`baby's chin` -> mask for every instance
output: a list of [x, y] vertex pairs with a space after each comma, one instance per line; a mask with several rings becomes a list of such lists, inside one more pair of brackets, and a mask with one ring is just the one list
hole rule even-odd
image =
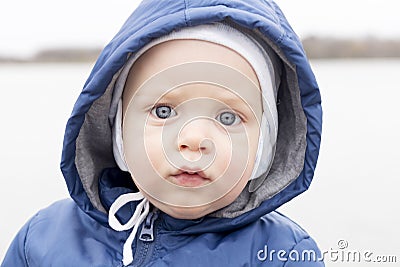
[[222, 200], [220, 200], [200, 206], [196, 207], [180, 207], [172, 206], [165, 204], [153, 199], [148, 198], [151, 203], [156, 207], [170, 216], [177, 219], [193, 220], [198, 219], [218, 210], [232, 203], [236, 197], [234, 196], [227, 196]]
[[198, 219], [212, 212], [209, 207], [202, 206], [200, 207], [192, 207], [188, 208], [178, 207], [159, 207], [162, 211], [166, 213], [172, 217], [178, 219], [193, 220]]
[[214, 211], [216, 211], [212, 209], [212, 205], [209, 204], [198, 207], [182, 207], [170, 206], [163, 203], [157, 202], [159, 201], [150, 200], [151, 203], [156, 207], [170, 216], [174, 218], [179, 219], [193, 220], [198, 219]]
[[177, 219], [195, 220], [205, 216], [206, 215], [211, 213], [222, 207], [217, 207], [215, 204], [211, 203], [196, 207], [179, 207], [168, 205], [148, 196], [146, 196], [153, 205], [170, 216]]

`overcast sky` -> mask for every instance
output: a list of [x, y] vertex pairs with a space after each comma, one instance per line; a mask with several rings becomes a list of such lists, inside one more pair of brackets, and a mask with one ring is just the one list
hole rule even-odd
[[[39, 49], [53, 47], [80, 46], [104, 46], [113, 36], [138, 3], [138, 0], [71, 0], [67, 1], [47, 0], [0, 0], [0, 55], [28, 55]], [[394, 0], [298, 0], [276, 0], [283, 10], [286, 16], [298, 34], [303, 38], [309, 35], [362, 36], [373, 36], [395, 38], [400, 38], [400, 0]]]

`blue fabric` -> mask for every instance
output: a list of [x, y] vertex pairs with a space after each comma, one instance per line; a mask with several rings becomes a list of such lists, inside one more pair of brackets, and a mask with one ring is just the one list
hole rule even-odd
[[[320, 95], [317, 84], [300, 42], [274, 1], [262, 0], [184, 0], [145, 0], [131, 15], [118, 33], [102, 52], [90, 75], [67, 123], [63, 147], [61, 167], [68, 189], [73, 200], [63, 200], [39, 212], [21, 229], [11, 245], [1, 267], [32, 266], [122, 266], [122, 247], [129, 233], [113, 231], [107, 224], [107, 215], [94, 207], [89, 200], [79, 177], [75, 163], [76, 140], [87, 113], [93, 102], [103, 95], [114, 74], [125, 64], [128, 54], [135, 52], [151, 40], [178, 28], [229, 19], [246, 28], [257, 29], [270, 39], [284, 54], [297, 71], [302, 104], [307, 120], [307, 144], [304, 167], [298, 178], [282, 191], [253, 210], [233, 219], [206, 217], [196, 220], [177, 220], [160, 211], [155, 227], [155, 241], [148, 243], [139, 240], [133, 245], [134, 257], [133, 266], [319, 266], [323, 266], [322, 262], [305, 260], [279, 259], [277, 255], [263, 260], [265, 248], [276, 251], [283, 250], [287, 253], [293, 250], [319, 252], [316, 244], [303, 229], [286, 217], [273, 210], [309, 188], [317, 161], [321, 135], [322, 115]], [[99, 185], [102, 203], [107, 208], [118, 195], [135, 190], [135, 185], [117, 181], [122, 174], [116, 169], [106, 169], [102, 174]], [[120, 211], [118, 217], [123, 221], [129, 217], [136, 204], [131, 204]]]
[[[148, 253], [148, 247], [141, 241], [133, 246], [134, 251], [138, 245], [141, 253], [135, 254], [134, 266], [305, 266], [309, 267], [318, 266], [324, 266], [322, 262], [303, 260], [300, 256], [298, 261], [290, 261], [289, 256], [292, 251], [316, 253], [315, 258], [319, 257], [319, 251], [314, 241], [300, 227], [278, 212], [272, 212], [244, 227], [240, 227], [233, 231], [219, 232], [215, 226], [220, 223], [215, 219], [210, 221], [206, 218], [195, 221], [188, 221], [178, 220], [162, 213], [157, 221], [155, 241], [151, 247], [152, 253]], [[12, 244], [2, 265], [3, 267], [36, 266], [121, 266], [122, 254], [122, 245], [127, 237], [127, 233], [118, 233], [90, 218], [70, 200], [63, 200], [40, 212], [25, 225]], [[284, 249], [287, 261], [279, 260], [277, 253], [271, 253], [272, 249], [277, 252]], [[213, 225], [205, 229], [201, 226], [209, 223]], [[146, 258], [146, 263], [140, 262]], [[296, 258], [292, 253], [292, 260]]]

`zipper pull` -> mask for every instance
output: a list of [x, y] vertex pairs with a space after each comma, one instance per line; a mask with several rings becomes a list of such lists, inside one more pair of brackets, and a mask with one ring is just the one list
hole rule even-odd
[[140, 233], [139, 240], [146, 242], [150, 242], [154, 241], [154, 223], [155, 221], [158, 217], [158, 213], [154, 211], [152, 211], [146, 218], [146, 220], [143, 225], [142, 229]]

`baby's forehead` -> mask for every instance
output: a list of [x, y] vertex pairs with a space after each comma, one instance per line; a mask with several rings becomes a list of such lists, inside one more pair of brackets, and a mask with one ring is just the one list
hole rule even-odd
[[[211, 62], [223, 65], [236, 70], [246, 76], [252, 81], [259, 86], [258, 80], [256, 74], [251, 66], [246, 59], [234, 51], [224, 46], [206, 41], [198, 40], [172, 40], [156, 45], [148, 50], [136, 60], [130, 70], [126, 83], [124, 91], [137, 90], [146, 80], [168, 68], [185, 63], [196, 62]], [[226, 75], [226, 73], [215, 73], [212, 75]], [[185, 75], [184, 70], [181, 75]]]

